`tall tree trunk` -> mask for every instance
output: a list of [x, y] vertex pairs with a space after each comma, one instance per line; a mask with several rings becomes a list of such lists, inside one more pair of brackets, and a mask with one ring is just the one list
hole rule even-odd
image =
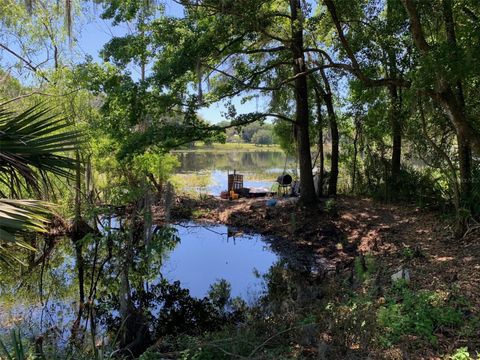
[[324, 70], [322, 68], [320, 72], [324, 86], [324, 89], [313, 75], [312, 80], [315, 88], [316, 94], [320, 95], [326, 105], [331, 137], [331, 164], [329, 177], [328, 192], [329, 196], [337, 196], [337, 190], [339, 167], [339, 136], [337, 120], [333, 104], [333, 98], [329, 81]]
[[337, 191], [339, 168], [339, 138], [338, 125], [334, 108], [333, 103], [333, 98], [331, 88], [328, 77], [327, 77], [325, 72], [322, 68], [320, 71], [325, 88], [323, 95], [324, 101], [326, 105], [331, 135], [331, 166], [329, 178], [328, 195], [331, 196], [337, 196]]
[[303, 42], [303, 17], [301, 13], [301, 4], [300, 0], [290, 0], [291, 22], [292, 39], [291, 48], [294, 63], [293, 68], [295, 79], [294, 85], [295, 89], [296, 113], [295, 121], [296, 127], [300, 175], [300, 202], [304, 205], [309, 206], [314, 205], [317, 201], [313, 179], [309, 132], [309, 114], [308, 93], [307, 80]]
[[360, 121], [356, 116], [355, 121], [355, 125], [354, 146], [353, 164], [352, 185], [351, 193], [355, 193], [356, 183], [357, 168], [358, 148], [358, 141], [360, 136], [361, 130], [361, 125]]
[[[391, 168], [390, 179], [389, 177], [387, 187], [390, 197], [396, 193], [399, 186], [399, 181], [401, 166], [402, 138], [402, 117], [401, 98], [399, 95], [399, 88], [393, 84], [389, 84], [388, 89], [390, 100], [389, 115], [392, 134], [392, 149]], [[390, 78], [394, 79], [398, 79], [397, 56], [394, 46], [387, 46], [387, 71]], [[398, 0], [387, 0], [387, 26], [393, 33], [395, 30], [395, 26], [392, 17], [395, 13], [394, 2]]]
[[[461, 193], [460, 198], [461, 202], [461, 206], [468, 208], [470, 207], [469, 201], [470, 203], [472, 176], [472, 157], [470, 141], [463, 133], [458, 133], [457, 138], [460, 178], [460, 189]], [[447, 41], [454, 51], [451, 52], [455, 57], [458, 56], [455, 26], [453, 15], [452, 0], [443, 0], [443, 13], [447, 38]], [[465, 103], [462, 84], [459, 79], [456, 83], [456, 99], [464, 114], [466, 113], [465, 108]]]
[[328, 116], [330, 128], [331, 136], [331, 166], [329, 178], [328, 195], [331, 196], [336, 196], [337, 194], [338, 177], [339, 171], [339, 137], [338, 126], [331, 93], [327, 93], [325, 100]]
[[397, 190], [400, 173], [401, 165], [402, 136], [402, 128], [401, 109], [400, 100], [398, 94], [398, 88], [393, 85], [389, 86], [389, 91], [391, 103], [390, 114], [390, 119], [392, 131], [392, 147], [391, 170], [391, 175], [390, 188], [393, 194]]
[[323, 187], [325, 175], [324, 165], [325, 159], [324, 153], [323, 126], [323, 120], [321, 108], [321, 97], [318, 90], [315, 88], [315, 95], [317, 114], [317, 121], [318, 141], [319, 163], [319, 170], [317, 184], [317, 196], [319, 197], [323, 196]]

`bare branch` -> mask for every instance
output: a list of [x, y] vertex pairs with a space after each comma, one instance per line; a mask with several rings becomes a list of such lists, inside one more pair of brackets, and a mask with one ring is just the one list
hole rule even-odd
[[238, 53], [246, 54], [265, 53], [272, 53], [286, 50], [287, 48], [284, 46], [278, 46], [278, 47], [259, 49], [253, 49], [249, 50], [241, 51]]
[[357, 61], [354, 53], [349, 43], [346, 38], [344, 33], [338, 16], [336, 10], [336, 8], [332, 0], [323, 0], [329, 11], [335, 26], [341, 42], [351, 62], [354, 69], [359, 69], [359, 65]]
[[231, 79], [236, 82], [244, 88], [253, 90], [268, 91], [278, 90], [281, 85], [272, 87], [260, 86], [254, 86], [253, 81], [259, 76], [282, 65], [291, 65], [291, 62], [278, 62], [268, 66], [261, 70], [253, 73], [246, 79], [241, 79], [225, 71], [218, 68], [207, 65], [208, 68], [212, 70], [212, 72], [217, 72]]
[[15, 57], [23, 62], [28, 68], [41, 77], [48, 82], [50, 82], [48, 78], [47, 78], [43, 75], [38, 73], [38, 67], [33, 65], [30, 61], [20, 55], [5, 45], [1, 43], [0, 44], [0, 48], [2, 48], [9, 53]]

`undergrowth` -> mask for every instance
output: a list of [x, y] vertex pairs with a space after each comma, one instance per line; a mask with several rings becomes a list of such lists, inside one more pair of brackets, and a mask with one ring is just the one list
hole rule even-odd
[[437, 291], [423, 290], [415, 291], [410, 288], [406, 281], [399, 280], [394, 283], [387, 296], [385, 304], [381, 306], [378, 312], [378, 320], [381, 326], [385, 329], [385, 333], [379, 337], [381, 342], [384, 346], [390, 346], [400, 341], [404, 335], [414, 335], [433, 344], [437, 343], [437, 332], [442, 330], [451, 329], [459, 329], [464, 321], [464, 317], [459, 305], [452, 296], [448, 293]]
[[[415, 353], [435, 349], [438, 355], [448, 342], [451, 346], [459, 338], [474, 338], [480, 327], [480, 319], [470, 312], [471, 305], [453, 289], [449, 291], [415, 289], [415, 284], [402, 280], [382, 282], [378, 280], [385, 270], [373, 255], [365, 255], [357, 258], [352, 269], [353, 278], [341, 275], [320, 281], [308, 279], [297, 271], [291, 270], [286, 262], [279, 262], [263, 277], [266, 284], [265, 290], [256, 303], [247, 306], [242, 300], [230, 298], [230, 288], [227, 282], [221, 281], [212, 287], [208, 297], [202, 300], [192, 298], [176, 284], [170, 285], [158, 293], [159, 302], [171, 303], [172, 307], [150, 316], [157, 341], [138, 359], [145, 360], [156, 360], [167, 358], [190, 360], [205, 360], [243, 358], [278, 359], [298, 359], [319, 358], [319, 352], [324, 359], [361, 358], [376, 354], [381, 358], [389, 358], [386, 354], [392, 349], [409, 349]], [[478, 355], [470, 348], [457, 346], [455, 351], [443, 355], [443, 360], [474, 360]], [[4, 346], [13, 356], [6, 359], [27, 360], [27, 356], [16, 356], [15, 349], [21, 341], [18, 336], [12, 340], [14, 346]], [[197, 308], [203, 308], [205, 317], [199, 318]], [[72, 357], [84, 360], [89, 357]], [[103, 354], [95, 359], [106, 358]]]

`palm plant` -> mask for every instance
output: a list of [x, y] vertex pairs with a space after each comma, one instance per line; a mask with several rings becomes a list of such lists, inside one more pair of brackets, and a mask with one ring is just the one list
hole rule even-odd
[[0, 107], [0, 260], [8, 262], [19, 259], [8, 249], [12, 246], [33, 249], [21, 239], [21, 235], [26, 231], [45, 231], [49, 207], [47, 203], [35, 200], [20, 200], [23, 193], [41, 195], [42, 190], [50, 189], [49, 175], [69, 177], [71, 172], [77, 165], [75, 160], [62, 154], [69, 151], [77, 151], [79, 133], [68, 129], [68, 124], [62, 119], [55, 115], [47, 108], [37, 105], [19, 113], [12, 112]]

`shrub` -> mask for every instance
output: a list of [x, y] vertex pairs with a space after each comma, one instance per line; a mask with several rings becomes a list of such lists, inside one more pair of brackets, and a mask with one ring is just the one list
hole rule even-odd
[[467, 347], [463, 347], [458, 349], [449, 357], [449, 360], [473, 360], [473, 358], [471, 357]]
[[440, 327], [458, 327], [462, 322], [462, 314], [460, 310], [454, 307], [448, 297], [442, 293], [423, 290], [415, 292], [410, 289], [405, 281], [398, 280], [393, 286], [391, 295], [387, 300], [384, 306], [379, 309], [378, 316], [378, 320], [380, 324], [386, 331], [381, 339], [384, 344], [388, 346], [399, 341], [405, 335], [415, 335], [428, 341], [434, 345], [437, 341], [435, 333]]
[[335, 200], [336, 199], [328, 199], [325, 201], [324, 208], [327, 213], [335, 213], [337, 210], [337, 204]]
[[429, 169], [418, 170], [408, 167], [404, 167], [401, 171], [398, 179], [396, 179], [397, 184], [394, 195], [392, 192], [391, 197], [397, 200], [410, 202], [415, 201], [417, 206], [424, 207], [444, 207], [446, 202], [448, 202], [448, 185], [442, 181], [442, 177]]
[[375, 259], [372, 255], [368, 254], [367, 255], [363, 255], [355, 257], [354, 265], [355, 275], [357, 279], [361, 282], [363, 282], [368, 279], [374, 274], [376, 270], [376, 266]]

